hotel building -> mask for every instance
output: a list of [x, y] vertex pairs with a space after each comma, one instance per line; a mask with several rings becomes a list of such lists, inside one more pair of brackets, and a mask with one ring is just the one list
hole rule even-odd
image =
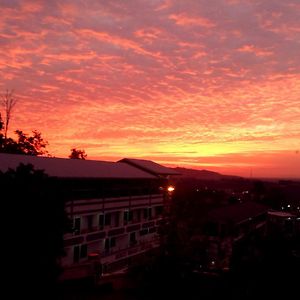
[[179, 175], [175, 171], [150, 161], [134, 159], [126, 159], [116, 162], [110, 162], [86, 160], [54, 158], [7, 154], [0, 154], [0, 170], [5, 173], [9, 168], [16, 169], [21, 163], [33, 165], [35, 170], [43, 170], [48, 176], [58, 178], [65, 191], [65, 210], [72, 225], [72, 230], [64, 235], [64, 244], [65, 256], [61, 258], [61, 264], [64, 270], [61, 276], [61, 280], [74, 279], [92, 276], [99, 276], [125, 269], [146, 253], [160, 246], [160, 238], [157, 231], [164, 217], [171, 199], [171, 188], [168, 192], [168, 180], [170, 175]]

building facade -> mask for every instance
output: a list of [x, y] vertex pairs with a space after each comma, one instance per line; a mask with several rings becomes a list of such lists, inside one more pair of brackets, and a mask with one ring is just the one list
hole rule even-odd
[[157, 231], [164, 219], [166, 211], [170, 202], [172, 189], [168, 189], [169, 184], [168, 179], [170, 175], [178, 175], [175, 171], [150, 161], [131, 159], [124, 159], [118, 162], [107, 162], [84, 160], [52, 158], [5, 154], [0, 154], [0, 170], [4, 172], [10, 168], [15, 169], [20, 163], [33, 165], [36, 170], [43, 170], [51, 177], [59, 178], [64, 191], [65, 210], [71, 225], [71, 230], [64, 235], [64, 250], [65, 254], [61, 259], [61, 265], [63, 269], [60, 279], [65, 280], [104, 275], [126, 269], [129, 265], [133, 264], [146, 253], [160, 246], [160, 237]]

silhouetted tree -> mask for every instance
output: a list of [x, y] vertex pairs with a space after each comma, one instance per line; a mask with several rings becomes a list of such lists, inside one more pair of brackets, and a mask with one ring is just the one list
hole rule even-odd
[[0, 152], [6, 153], [19, 154], [31, 155], [35, 156], [48, 154], [48, 151], [45, 149], [48, 144], [48, 142], [43, 139], [41, 133], [36, 130], [32, 131], [32, 135], [25, 134], [22, 130], [16, 130], [15, 133], [17, 136], [17, 140], [7, 136], [9, 124], [11, 117], [12, 111], [17, 102], [16, 98], [13, 95], [13, 91], [7, 90], [5, 94], [2, 97], [2, 103], [1, 103], [4, 108], [5, 114], [5, 121], [3, 121], [1, 113], [0, 114]]
[[20, 130], [16, 130], [15, 132], [17, 135], [17, 140], [10, 138], [6, 138], [2, 136], [2, 141], [0, 144], [0, 152], [6, 153], [19, 154], [31, 155], [35, 156], [48, 154], [48, 151], [45, 149], [48, 144], [48, 142], [43, 139], [41, 133], [37, 131], [32, 131], [33, 135], [29, 136], [29, 135]]
[[7, 272], [3, 273], [8, 281], [13, 284], [16, 288], [29, 293], [31, 299], [35, 299], [33, 296], [41, 290], [44, 294], [40, 295], [39, 299], [44, 299], [48, 294], [51, 299], [55, 299], [49, 295], [54, 286], [57, 278], [60, 272], [59, 259], [63, 254], [63, 234], [68, 228], [68, 222], [64, 207], [64, 194], [58, 179], [48, 177], [43, 171], [34, 169], [32, 165], [25, 165], [21, 164], [16, 170], [10, 170], [4, 173], [0, 172], [1, 192], [1, 197], [3, 209], [9, 217], [7, 220], [7, 226], [4, 234], [8, 236], [4, 238], [6, 245], [5, 250], [7, 255], [3, 256], [10, 262]]
[[3, 127], [4, 129], [4, 125], [1, 114], [0, 112], [0, 151], [1, 153], [2, 146], [4, 142], [4, 135], [2, 133]]
[[4, 135], [5, 139], [7, 139], [7, 135], [9, 124], [11, 118], [11, 114], [14, 107], [17, 102], [17, 100], [13, 95], [13, 90], [10, 91], [8, 90], [7, 89], [4, 95], [2, 95], [2, 104], [4, 108], [5, 114], [5, 118]]
[[70, 159], [81, 159], [85, 160], [87, 156], [87, 153], [86, 155], [85, 150], [75, 149], [77, 148], [72, 148], [71, 150], [71, 154], [69, 156]]

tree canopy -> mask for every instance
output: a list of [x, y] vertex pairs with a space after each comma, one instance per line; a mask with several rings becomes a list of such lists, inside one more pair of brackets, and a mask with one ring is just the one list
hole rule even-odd
[[6, 126], [5, 126], [0, 113], [0, 152], [4, 153], [19, 154], [31, 155], [35, 156], [48, 154], [48, 151], [46, 149], [48, 142], [44, 140], [40, 132], [36, 130], [32, 131], [32, 135], [28, 135], [21, 130], [16, 130], [15, 133], [18, 137], [15, 139], [6, 136]]
[[[32, 165], [21, 165], [14, 170], [10, 169], [4, 173], [0, 172], [1, 192], [1, 199], [3, 199], [3, 210], [8, 212], [7, 227], [5, 231], [7, 247], [5, 247], [6, 257], [10, 263], [7, 272], [4, 273], [7, 280], [15, 286], [31, 293], [29, 298], [33, 299], [32, 293], [37, 293], [40, 288], [44, 291], [50, 291], [54, 286], [60, 272], [59, 259], [63, 254], [63, 233], [68, 230], [68, 220], [64, 208], [64, 191], [58, 179], [49, 177], [41, 170], [35, 170]], [[39, 299], [43, 298], [47, 295], [40, 295]]]
[[17, 139], [10, 138], [6, 138], [1, 132], [1, 119], [0, 122], [0, 152], [4, 153], [19, 154], [31, 155], [35, 156], [48, 154], [48, 151], [46, 149], [48, 142], [44, 140], [40, 132], [36, 130], [32, 131], [32, 135], [29, 135], [20, 130], [16, 130], [15, 133], [17, 135]]
[[70, 159], [81, 159], [85, 160], [87, 156], [87, 153], [86, 155], [85, 150], [78, 149], [74, 148], [71, 149], [71, 154], [69, 156]]

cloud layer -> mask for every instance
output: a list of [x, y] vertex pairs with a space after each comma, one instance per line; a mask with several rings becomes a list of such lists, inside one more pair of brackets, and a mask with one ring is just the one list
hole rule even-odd
[[14, 112], [11, 128], [21, 128], [25, 131], [39, 129], [50, 143], [50, 150], [54, 155], [66, 157], [71, 147], [84, 147], [90, 158], [111, 159], [129, 156], [151, 158], [163, 163], [197, 167], [207, 167], [243, 174], [251, 168], [258, 170], [260, 176], [300, 176], [300, 156], [296, 154], [300, 147], [300, 7], [299, 0], [255, 0], [249, 1], [239, 0], [183, 0], [78, 1], [27, 1], [7, 0], [0, 3], [0, 60], [1, 90], [14, 89], [19, 102]]

